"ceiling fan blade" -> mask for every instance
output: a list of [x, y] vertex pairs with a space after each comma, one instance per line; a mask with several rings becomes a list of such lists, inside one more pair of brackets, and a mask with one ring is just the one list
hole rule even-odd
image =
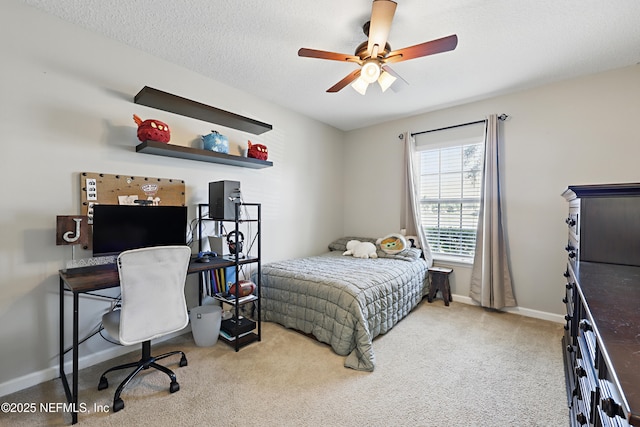
[[457, 34], [449, 36], [423, 43], [409, 47], [390, 52], [383, 60], [386, 63], [393, 63], [426, 56], [453, 50], [456, 48], [458, 41]]
[[376, 44], [378, 46], [377, 52], [383, 52], [386, 45], [397, 4], [396, 2], [389, 0], [373, 0], [372, 9], [368, 34], [368, 44], [367, 51], [370, 56], [372, 53]]
[[381, 67], [383, 71], [385, 71], [392, 75], [392, 76], [396, 78], [396, 80], [390, 87], [390, 89], [394, 92], [398, 92], [409, 85], [409, 83], [405, 80], [397, 73], [388, 66], [386, 65], [385, 65]]
[[298, 52], [298, 56], [305, 57], [323, 59], [339, 61], [356, 62], [360, 63], [360, 58], [356, 56], [348, 54], [337, 53], [318, 50], [305, 48], [301, 48]]
[[360, 76], [361, 70], [362, 69], [358, 69], [356, 70], [355, 70], [337, 83], [333, 86], [327, 90], [327, 92], [332, 93], [338, 92], [339, 91], [355, 80]]

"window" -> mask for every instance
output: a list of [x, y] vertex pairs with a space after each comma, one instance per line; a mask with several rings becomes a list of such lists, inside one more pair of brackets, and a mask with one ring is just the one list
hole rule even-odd
[[422, 228], [424, 228], [431, 250], [435, 254], [473, 258], [475, 249], [476, 233], [479, 213], [482, 178], [484, 146], [483, 142], [463, 143], [459, 142], [455, 145], [447, 144], [436, 148], [426, 145], [418, 145]]

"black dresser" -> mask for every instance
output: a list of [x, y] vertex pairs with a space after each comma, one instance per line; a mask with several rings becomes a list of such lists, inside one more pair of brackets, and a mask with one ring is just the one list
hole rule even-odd
[[569, 203], [569, 214], [566, 220], [568, 228], [567, 255], [565, 303], [567, 312], [563, 342], [570, 420], [571, 426], [640, 426], [640, 184], [597, 185], [570, 186], [562, 195]]

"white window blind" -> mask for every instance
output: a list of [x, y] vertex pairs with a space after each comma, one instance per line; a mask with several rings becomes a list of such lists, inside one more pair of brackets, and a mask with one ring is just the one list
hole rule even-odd
[[474, 253], [480, 201], [480, 194], [482, 179], [484, 146], [483, 136], [476, 133], [476, 137], [453, 138], [448, 141], [432, 144], [416, 141], [419, 159], [420, 188], [422, 225], [433, 253], [438, 254], [473, 258]]

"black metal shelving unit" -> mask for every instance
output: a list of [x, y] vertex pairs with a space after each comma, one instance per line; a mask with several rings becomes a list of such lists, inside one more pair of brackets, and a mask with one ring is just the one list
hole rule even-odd
[[[219, 255], [231, 264], [227, 265], [235, 267], [235, 294], [233, 298], [236, 302], [230, 302], [228, 298], [217, 297], [212, 290], [208, 289], [209, 293], [222, 303], [233, 305], [233, 319], [244, 319], [248, 320], [241, 327], [234, 332], [228, 333], [229, 337], [221, 334], [219, 338], [226, 343], [234, 347], [236, 352], [243, 347], [256, 341], [261, 341], [261, 314], [260, 310], [261, 300], [260, 296], [261, 284], [261, 203], [235, 203], [235, 220], [211, 218], [204, 210], [209, 208], [209, 204], [198, 204], [198, 231], [199, 251], [202, 251], [202, 244], [203, 232], [202, 221], [212, 221], [233, 223], [236, 237], [240, 231], [240, 225], [244, 223], [255, 223], [257, 228], [254, 236], [249, 236], [249, 240], [256, 245], [256, 256], [246, 256], [242, 257], [239, 251], [231, 255]], [[256, 287], [255, 298], [240, 299], [240, 274], [242, 266], [256, 264], [257, 272], [255, 282]], [[241, 306], [253, 303], [255, 308], [253, 319], [241, 317]], [[248, 214], [254, 214], [255, 217], [242, 218], [241, 212], [244, 207]]]

